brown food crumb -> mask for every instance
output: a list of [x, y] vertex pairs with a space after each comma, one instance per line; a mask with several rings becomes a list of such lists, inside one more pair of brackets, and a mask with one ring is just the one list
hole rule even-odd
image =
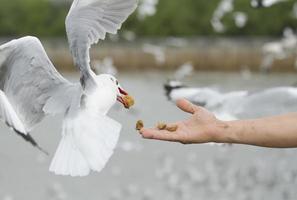
[[130, 107], [134, 105], [135, 102], [132, 96], [128, 95], [125, 95], [123, 98], [125, 108], [129, 109]]
[[144, 124], [142, 120], [138, 120], [136, 124], [136, 130], [141, 130], [144, 126]]
[[177, 125], [174, 125], [166, 127], [166, 130], [172, 132], [176, 131], [178, 127]]
[[160, 122], [157, 124], [157, 128], [160, 130], [165, 130], [167, 126], [165, 123]]

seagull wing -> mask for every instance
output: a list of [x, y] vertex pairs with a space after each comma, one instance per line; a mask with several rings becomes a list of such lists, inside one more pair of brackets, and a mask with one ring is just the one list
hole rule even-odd
[[26, 129], [25, 128], [23, 124], [17, 115], [13, 107], [10, 103], [4, 92], [0, 90], [0, 116], [1, 120], [5, 122], [6, 124], [17, 132], [19, 132], [25, 135], [27, 135]]
[[137, 0], [74, 0], [66, 19], [66, 30], [71, 52], [74, 60], [75, 65], [78, 67], [81, 73], [81, 84], [85, 87], [88, 82], [94, 82], [93, 75], [94, 73], [91, 71], [90, 62], [89, 50], [92, 44], [98, 43], [99, 39], [104, 40], [107, 33], [115, 34], [122, 24], [132, 12], [136, 9], [137, 5]]
[[[38, 144], [28, 134], [37, 123], [40, 122], [47, 113], [55, 114], [59, 112], [65, 112], [71, 101], [72, 94], [76, 92], [79, 85], [75, 85], [69, 82], [60, 75], [50, 61], [42, 45], [38, 39], [34, 37], [26, 37], [15, 40], [13, 40], [1, 46], [0, 47], [0, 118], [4, 121], [20, 135], [30, 142], [35, 146]], [[59, 105], [60, 110], [57, 110], [54, 105]], [[71, 94], [67, 93], [68, 91], [73, 93]]]
[[293, 87], [274, 87], [276, 88], [271, 88], [256, 92], [249, 95], [245, 97], [243, 101], [240, 102], [235, 106], [232, 107], [237, 108], [233, 110], [236, 111], [239, 118], [257, 118], [266, 116], [270, 116], [284, 114], [290, 112], [297, 112], [297, 89]]

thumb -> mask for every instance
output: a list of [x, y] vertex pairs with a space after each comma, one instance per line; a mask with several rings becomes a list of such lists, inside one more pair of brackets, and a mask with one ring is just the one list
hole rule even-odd
[[176, 101], [176, 105], [182, 110], [185, 112], [187, 112], [193, 114], [200, 109], [199, 108], [199, 107], [192, 104], [192, 103], [185, 99], [180, 99]]

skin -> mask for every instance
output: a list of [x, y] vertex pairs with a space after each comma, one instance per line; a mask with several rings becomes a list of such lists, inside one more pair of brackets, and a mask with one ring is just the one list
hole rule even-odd
[[195, 105], [184, 99], [176, 101], [176, 104], [181, 110], [190, 114], [188, 119], [168, 124], [168, 126], [177, 125], [178, 129], [174, 132], [170, 132], [166, 130], [158, 130], [155, 128], [143, 128], [139, 131], [143, 138], [168, 141], [175, 142], [179, 142], [183, 144], [204, 143], [210, 142], [223, 143], [234, 143], [260, 146], [264, 147], [283, 148], [297, 147], [297, 113], [292, 113], [276, 116], [257, 119], [228, 121], [222, 121], [217, 119], [214, 114], [203, 108]]

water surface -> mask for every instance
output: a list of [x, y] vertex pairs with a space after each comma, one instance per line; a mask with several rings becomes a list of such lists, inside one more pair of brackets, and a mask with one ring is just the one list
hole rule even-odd
[[[62, 117], [48, 117], [34, 130], [32, 134], [40, 144], [50, 152], [50, 157], [44, 156], [8, 129], [5, 125], [1, 124], [0, 129], [0, 199], [11, 200], [15, 199], [46, 200], [85, 200], [134, 199], [153, 200], [166, 199], [170, 200], [193, 199], [229, 199], [247, 199], [269, 199], [276, 200], [297, 198], [297, 149], [268, 149], [249, 146], [235, 145], [228, 147], [205, 145], [184, 145], [172, 143], [145, 140], [140, 137], [134, 129], [137, 119], [143, 119], [146, 126], [153, 126], [156, 121], [174, 121], [188, 117], [165, 98], [162, 85], [170, 76], [170, 73], [147, 72], [149, 73], [123, 73], [118, 76], [123, 87], [135, 97], [136, 103], [135, 108], [129, 111], [125, 110], [118, 105], [109, 114], [124, 125], [118, 146], [110, 161], [101, 173], [94, 173], [84, 178], [76, 178], [56, 176], [48, 171], [49, 164], [61, 137], [61, 129]], [[274, 74], [266, 76], [255, 75], [248, 81], [236, 73], [229, 74], [198, 72], [184, 82], [190, 85], [195, 86], [214, 86], [224, 91], [243, 89], [256, 90], [263, 88], [275, 86], [286, 86], [294, 84], [297, 79], [296, 74]], [[76, 75], [66, 74], [71, 80], [75, 80]]]

